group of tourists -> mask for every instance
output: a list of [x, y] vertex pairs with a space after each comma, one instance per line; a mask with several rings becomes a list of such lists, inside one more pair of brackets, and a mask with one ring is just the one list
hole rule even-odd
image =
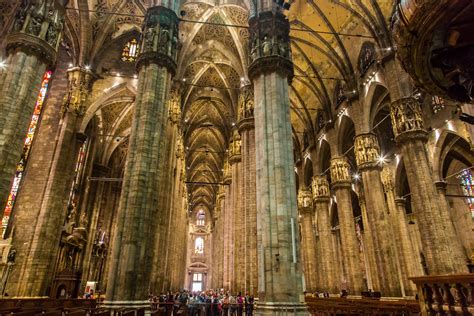
[[215, 291], [211, 290], [202, 292], [192, 292], [183, 290], [174, 294], [169, 291], [167, 295], [163, 293], [157, 296], [150, 295], [149, 299], [153, 311], [163, 307], [166, 316], [178, 315], [199, 316], [244, 316], [252, 316], [254, 307], [254, 296], [247, 294], [244, 297], [240, 292], [236, 295], [223, 291]]

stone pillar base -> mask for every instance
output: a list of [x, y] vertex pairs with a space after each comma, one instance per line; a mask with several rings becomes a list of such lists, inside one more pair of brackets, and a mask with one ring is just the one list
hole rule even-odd
[[256, 309], [255, 311], [255, 315], [270, 316], [270, 315], [274, 316], [283, 315], [294, 315], [309, 316], [310, 314], [308, 310], [307, 305], [304, 303], [280, 302], [264, 302], [260, 303], [257, 303]]
[[142, 301], [104, 301], [102, 307], [112, 310], [117, 309], [128, 309], [126, 308], [134, 309], [138, 309], [143, 308], [147, 310], [151, 309], [150, 308], [150, 303], [147, 299]]

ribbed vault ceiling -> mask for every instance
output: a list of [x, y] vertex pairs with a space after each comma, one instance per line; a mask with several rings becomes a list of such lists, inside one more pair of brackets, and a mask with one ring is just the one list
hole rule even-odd
[[[247, 82], [247, 53], [249, 6], [247, 1], [227, 1], [233, 4], [216, 1], [187, 1], [179, 8], [186, 13], [180, 26], [181, 48], [176, 79], [182, 87], [182, 120], [186, 152], [187, 182], [217, 183], [222, 182], [222, 171], [228, 145], [236, 120], [238, 94], [241, 84]], [[291, 36], [293, 57], [295, 65], [295, 77], [290, 88], [291, 110], [295, 147], [300, 150], [304, 131], [313, 138], [317, 132], [316, 119], [322, 113], [325, 121], [331, 120], [334, 114], [334, 88], [339, 81], [345, 92], [351, 91], [360, 85], [357, 67], [360, 48], [365, 41], [372, 41], [381, 49], [392, 46], [388, 35], [389, 21], [395, 1], [391, 0], [297, 0], [287, 14], [292, 27]], [[106, 58], [105, 48], [129, 34], [138, 34], [147, 6], [156, 5], [155, 0], [71, 0], [67, 12], [66, 43], [76, 64], [96, 66], [101, 64], [101, 59]], [[133, 101], [128, 100], [102, 106], [97, 111], [104, 134], [113, 134], [106, 142], [118, 142], [113, 136], [125, 136], [129, 131]], [[190, 204], [212, 211], [217, 193], [218, 186], [189, 184]], [[104, 144], [108, 149], [104, 151], [104, 157], [110, 157], [110, 150], [122, 147], [117, 144]], [[103, 98], [111, 102], [121, 96]], [[104, 88], [104, 94], [113, 93]]]

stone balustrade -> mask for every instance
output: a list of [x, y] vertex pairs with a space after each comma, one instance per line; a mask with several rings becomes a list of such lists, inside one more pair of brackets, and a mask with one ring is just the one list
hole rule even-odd
[[410, 280], [416, 284], [419, 298], [420, 307], [423, 315], [470, 315], [474, 314], [474, 274], [459, 274], [457, 275], [426, 276], [410, 278]]

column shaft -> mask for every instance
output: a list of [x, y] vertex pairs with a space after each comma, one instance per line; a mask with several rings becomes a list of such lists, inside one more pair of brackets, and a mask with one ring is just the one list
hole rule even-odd
[[156, 219], [166, 217], [166, 211], [156, 203], [162, 203], [157, 195], [160, 172], [160, 157], [169, 157], [169, 153], [161, 146], [166, 135], [165, 130], [168, 120], [168, 105], [167, 101], [171, 78], [176, 68], [175, 62], [178, 25], [178, 18], [172, 10], [159, 6], [148, 9], [145, 19], [144, 36], [141, 45], [141, 52], [139, 56], [137, 66], [139, 70], [137, 92], [128, 153], [118, 214], [117, 229], [114, 238], [114, 247], [110, 264], [106, 302], [110, 307], [135, 306], [148, 306], [147, 298], [153, 269], [163, 269], [163, 267], [153, 267], [153, 249], [156, 245]]
[[363, 274], [359, 247], [356, 234], [352, 205], [350, 176], [349, 169], [349, 164], [345, 158], [337, 157], [331, 160], [331, 178], [333, 182], [333, 187], [335, 191], [338, 209], [338, 213], [340, 226], [341, 241], [343, 256], [345, 279], [348, 284], [349, 293], [354, 294], [358, 294], [364, 289], [363, 280]]

